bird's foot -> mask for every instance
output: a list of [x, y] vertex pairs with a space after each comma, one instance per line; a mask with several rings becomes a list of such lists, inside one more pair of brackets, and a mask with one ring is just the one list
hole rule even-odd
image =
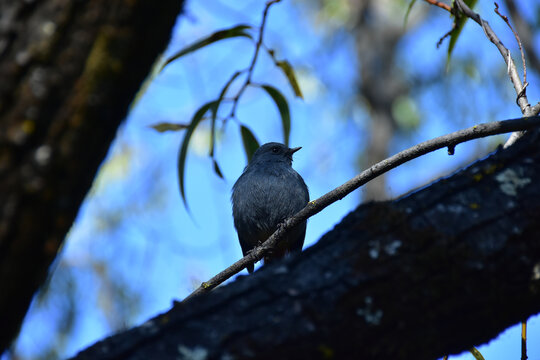
[[287, 219], [285, 219], [285, 220], [279, 223], [278, 222], [277, 229], [279, 231], [284, 231], [286, 226]]

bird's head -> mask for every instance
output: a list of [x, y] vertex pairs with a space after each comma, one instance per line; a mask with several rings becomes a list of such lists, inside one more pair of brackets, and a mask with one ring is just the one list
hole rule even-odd
[[301, 147], [289, 148], [283, 144], [274, 142], [270, 142], [263, 145], [256, 150], [251, 160], [251, 164], [255, 163], [272, 162], [285, 162], [290, 165], [292, 165], [292, 155], [297, 151], [301, 149]]

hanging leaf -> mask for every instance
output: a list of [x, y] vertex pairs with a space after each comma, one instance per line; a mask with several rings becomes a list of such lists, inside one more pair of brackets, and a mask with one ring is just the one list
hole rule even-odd
[[243, 125], [241, 125], [241, 134], [243, 142], [245, 152], [247, 157], [248, 163], [250, 162], [254, 153], [259, 147], [259, 143], [254, 135], [251, 130], [247, 127]]
[[202, 119], [205, 114], [210, 110], [213, 112], [215, 112], [216, 101], [211, 101], [201, 106], [194, 115], [187, 129], [183, 139], [182, 144], [180, 148], [178, 160], [178, 172], [180, 192], [186, 209], [188, 208], [186, 199], [185, 194], [185, 184], [184, 180], [186, 159], [189, 142], [194, 131]]
[[474, 357], [477, 360], [485, 360], [485, 359], [481, 353], [474, 347], [472, 347], [469, 351]]
[[290, 130], [291, 126], [290, 115], [289, 107], [286, 99], [279, 90], [269, 85], [260, 85], [270, 96], [275, 103], [279, 111], [281, 117], [284, 137], [284, 143], [287, 147], [289, 143]]
[[408, 19], [411, 11], [416, 1], [417, 0], [411, 0], [407, 9], [404, 20], [404, 27], [408, 26], [407, 25]]
[[277, 61], [276, 64], [283, 72], [287, 78], [292, 88], [295, 95], [296, 96], [303, 99], [303, 96], [295, 75], [294, 71], [292, 67], [288, 61], [284, 60], [282, 61]]
[[175, 123], [161, 122], [163, 123], [159, 123], [149, 126], [159, 132], [173, 131], [177, 131], [185, 129], [189, 126], [188, 125]]
[[170, 63], [175, 60], [185, 55], [200, 49], [206, 46], [221, 40], [237, 37], [244, 37], [252, 39], [254, 38], [245, 30], [253, 28], [249, 25], [241, 24], [228, 29], [221, 30], [214, 33], [184, 48], [178, 52], [168, 59], [166, 61], [162, 67], [162, 69]]
[[[454, 17], [454, 29], [450, 36], [449, 45], [447, 55], [447, 61], [446, 66], [448, 67], [453, 49], [468, 18], [467, 16], [463, 15]], [[473, 9], [477, 1], [478, 0], [463, 0], [469, 8]]]
[[215, 159], [211, 159], [213, 160], [213, 164], [214, 172], [222, 179], [224, 179], [223, 173], [222, 172], [219, 166], [219, 165]]
[[243, 71], [236, 71], [224, 86], [221, 91], [220, 95], [216, 101], [215, 107], [215, 111], [213, 111], [211, 121], [211, 130], [210, 149], [209, 154], [213, 159], [214, 154], [215, 142], [215, 126], [217, 118], [218, 109], [222, 100], [225, 96], [227, 91], [230, 86], [234, 81]]

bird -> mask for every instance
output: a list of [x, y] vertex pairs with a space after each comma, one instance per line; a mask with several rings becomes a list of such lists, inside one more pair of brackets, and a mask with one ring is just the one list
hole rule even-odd
[[[270, 142], [259, 147], [255, 152], [243, 172], [234, 185], [231, 196], [234, 225], [237, 231], [240, 245], [244, 256], [248, 255], [252, 249], [263, 242], [274, 233], [277, 228], [285, 220], [305, 207], [309, 201], [309, 191], [303, 179], [292, 167], [292, 155], [302, 147], [290, 148], [282, 143]], [[304, 243], [307, 223], [304, 221], [289, 231], [276, 247], [264, 256], [264, 264], [268, 264], [289, 254], [301, 251]], [[254, 263], [247, 266], [248, 273], [253, 273]]]

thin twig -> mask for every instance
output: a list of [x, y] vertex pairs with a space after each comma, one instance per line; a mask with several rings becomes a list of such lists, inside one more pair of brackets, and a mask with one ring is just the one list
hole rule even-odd
[[457, 22], [454, 22], [451, 29], [440, 38], [436, 45], [437, 48], [439, 48], [442, 44], [444, 40], [452, 34], [457, 27], [457, 25], [456, 27]]
[[495, 2], [495, 8], [494, 10], [496, 14], [500, 16], [507, 25], [510, 28], [514, 35], [519, 47], [522, 59], [524, 77], [523, 78], [523, 88], [522, 92], [524, 95], [527, 85], [527, 78], [526, 61], [523, 48], [521, 40], [518, 34], [514, 29], [510, 23], [508, 17], [504, 15], [499, 12], [499, 6], [497, 2]]
[[423, 0], [426, 2], [430, 4], [441, 8], [451, 13], [452, 13], [452, 8], [447, 4], [440, 1], [434, 0]]
[[261, 24], [259, 30], [259, 34], [258, 39], [255, 46], [255, 51], [252, 60], [248, 69], [247, 70], [247, 75], [246, 79], [236, 95], [229, 115], [227, 118], [231, 118], [235, 117], [236, 109], [240, 98], [243, 93], [251, 83], [252, 78], [255, 66], [257, 61], [261, 46], [263, 45], [264, 32], [268, 13], [269, 9], [272, 5], [281, 1], [282, 0], [272, 0], [267, 2], [263, 14]]
[[481, 124], [426, 141], [405, 150], [372, 166], [347, 182], [317, 199], [310, 202], [301, 211], [289, 218], [261, 245], [253, 249], [250, 253], [207, 281], [202, 283], [200, 287], [190, 294], [184, 301], [211, 290], [245, 268], [248, 264], [252, 264], [262, 259], [265, 253], [276, 246], [279, 240], [292, 228], [316, 214], [331, 204], [341, 199], [371, 180], [404, 163], [428, 153], [446, 147], [454, 148], [457, 144], [474, 139], [516, 131], [522, 131], [540, 127], [540, 117], [529, 117]]
[[[500, 40], [491, 27], [488, 22], [482, 19], [479, 14], [473, 11], [465, 4], [463, 0], [456, 0], [456, 4], [459, 10], [459, 11], [479, 24], [483, 29], [488, 38], [497, 48], [501, 54], [509, 69], [509, 73], [510, 79], [513, 84], [517, 95], [521, 92], [523, 87], [522, 83], [513, 60], [509, 55], [509, 51]], [[525, 96], [521, 98], [520, 107], [526, 117], [525, 108], [529, 104]]]
[[535, 48], [533, 39], [532, 26], [527, 20], [525, 20], [521, 13], [517, 8], [515, 2], [512, 0], [503, 0], [508, 10], [513, 21], [517, 31], [520, 35], [524, 47], [524, 51], [527, 52], [527, 56], [529, 65], [529, 69], [531, 66], [540, 72], [540, 61], [539, 57], [537, 53], [537, 48]]
[[455, 3], [453, 3], [453, 7], [449, 10], [451, 14], [453, 14], [455, 18], [451, 29], [440, 38], [436, 45], [437, 48], [439, 48], [447, 37], [451, 36], [454, 31], [456, 31], [458, 22], [460, 15], [459, 11], [458, 11]]
[[[517, 69], [508, 49], [503, 44], [492, 29], [487, 21], [483, 20], [479, 14], [470, 9], [466, 3], [462, 0], [455, 0], [454, 5], [456, 9], [452, 9], [453, 16], [458, 16], [457, 11], [470, 18], [480, 25], [488, 39], [497, 47], [507, 65], [508, 70], [508, 74], [517, 94], [516, 101], [522, 113], [526, 117], [530, 117], [538, 115], [532, 111], [524, 90], [528, 84], [522, 84]], [[512, 134], [503, 147], [507, 147], [511, 145], [524, 134], [522, 132], [518, 132]]]

